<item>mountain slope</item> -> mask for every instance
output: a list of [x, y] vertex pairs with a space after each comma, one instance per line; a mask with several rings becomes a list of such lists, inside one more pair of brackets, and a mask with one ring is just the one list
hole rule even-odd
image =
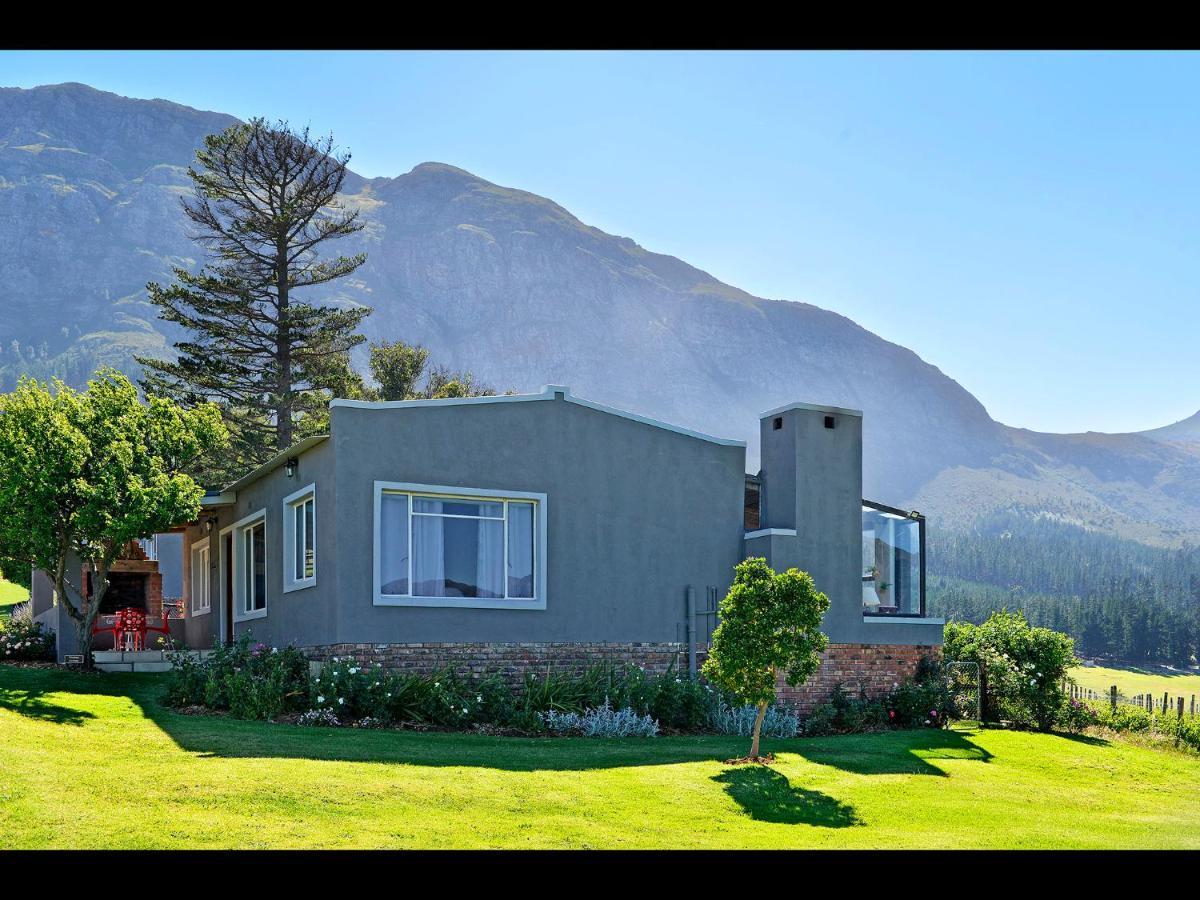
[[[1185, 441], [1164, 441], [1153, 435], [1045, 435], [996, 424], [972, 394], [910, 351], [871, 334], [843, 316], [803, 303], [756, 298], [688, 264], [588, 226], [548, 199], [496, 185], [449, 165], [428, 162], [397, 178], [348, 178], [346, 202], [360, 208], [368, 228], [342, 245], [342, 253], [365, 249], [369, 260], [353, 277], [319, 298], [332, 303], [366, 303], [376, 310], [364, 325], [368, 335], [424, 342], [439, 361], [470, 368], [500, 389], [533, 390], [545, 382], [566, 383], [582, 395], [717, 434], [749, 440], [756, 456], [758, 412], [797, 398], [865, 410], [867, 494], [895, 504], [914, 503], [946, 525], [965, 525], [981, 514], [1012, 506], [1155, 543], [1174, 543], [1200, 536], [1200, 453]], [[170, 278], [170, 266], [198, 264], [177, 203], [188, 187], [184, 169], [204, 135], [235, 120], [162, 101], [127, 100], [76, 84], [0, 92], [0, 298], [9, 314], [0, 321], [0, 388], [25, 371], [82, 380], [100, 360], [130, 368], [131, 353], [167, 352], [172, 337], [145, 302], [144, 282]]]

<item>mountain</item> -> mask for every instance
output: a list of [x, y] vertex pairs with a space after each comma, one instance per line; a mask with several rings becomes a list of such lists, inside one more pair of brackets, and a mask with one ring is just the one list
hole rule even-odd
[[[797, 398], [865, 410], [865, 490], [870, 497], [928, 512], [941, 527], [960, 528], [999, 512], [1019, 511], [1154, 544], [1200, 543], [1200, 448], [1189, 429], [1163, 434], [1043, 434], [997, 424], [967, 390], [935, 367], [842, 316], [805, 303], [754, 297], [682, 261], [588, 226], [549, 199], [491, 183], [451, 165], [430, 162], [396, 178], [347, 178], [345, 202], [360, 209], [367, 228], [338, 249], [368, 252], [367, 264], [319, 300], [375, 307], [364, 328], [369, 337], [402, 337], [428, 345], [439, 362], [470, 369], [499, 389], [532, 390], [547, 382], [565, 383], [584, 396], [720, 435], [747, 439], [756, 455], [758, 413]], [[177, 201], [189, 190], [185, 170], [204, 135], [233, 123], [233, 118], [160, 100], [131, 100], [74, 83], [28, 89], [0, 89], [0, 303], [0, 389], [7, 389], [23, 371], [81, 381], [102, 361], [131, 370], [133, 353], [167, 353], [173, 336], [145, 301], [145, 282], [169, 280], [171, 266], [200, 264]]]

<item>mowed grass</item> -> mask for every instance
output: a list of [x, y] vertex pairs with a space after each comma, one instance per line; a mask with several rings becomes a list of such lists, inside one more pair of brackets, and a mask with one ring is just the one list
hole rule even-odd
[[726, 766], [721, 760], [746, 752], [745, 739], [714, 737], [609, 740], [492, 738], [472, 735], [325, 729], [182, 715], [161, 707], [162, 675], [91, 675], [0, 666], [0, 847], [326, 848], [717, 848], [1200, 847], [1200, 757], [1099, 739], [988, 730], [928, 730], [818, 739], [766, 740], [779, 759], [772, 768]]
[[1171, 697], [1195, 695], [1200, 699], [1200, 673], [1176, 672], [1161, 667], [1143, 666], [1085, 667], [1081, 666], [1070, 670], [1070, 675], [1079, 685], [1106, 694], [1115, 683], [1123, 695], [1131, 697], [1148, 692], [1160, 697], [1166, 691]]
[[29, 594], [26, 589], [6, 581], [0, 576], [0, 627], [9, 618], [12, 606], [28, 600]]

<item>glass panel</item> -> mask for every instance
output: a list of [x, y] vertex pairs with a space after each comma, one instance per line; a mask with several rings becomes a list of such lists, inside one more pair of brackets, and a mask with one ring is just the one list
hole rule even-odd
[[508, 596], [514, 598], [534, 598], [534, 592], [534, 504], [524, 502], [509, 502], [508, 507], [508, 561], [507, 582]]
[[407, 595], [409, 591], [409, 497], [403, 494], [383, 493], [381, 499], [380, 526], [380, 592], [387, 595]]
[[251, 529], [245, 529], [242, 533], [243, 546], [242, 551], [242, 562], [243, 595], [242, 600], [244, 611], [250, 612], [253, 593], [253, 545]]
[[293, 580], [299, 580], [304, 578], [304, 564], [305, 528], [304, 503], [293, 505]]
[[412, 520], [413, 536], [413, 596], [435, 597], [501, 598], [503, 594], [504, 531], [502, 521], [489, 519], [475, 520], [415, 515]]
[[430, 497], [413, 497], [413, 512], [417, 514], [435, 514], [460, 516], [503, 518], [503, 503], [499, 502], [456, 499], [441, 499]]
[[864, 507], [862, 513], [862, 575], [864, 612], [872, 614], [892, 614], [919, 615], [921, 611], [920, 544], [920, 521]]
[[266, 604], [265, 579], [265, 523], [259, 523], [251, 528], [253, 544], [253, 579], [252, 610], [264, 609]]
[[309, 498], [304, 505], [305, 536], [304, 549], [304, 577], [309, 578], [315, 576], [315, 498]]

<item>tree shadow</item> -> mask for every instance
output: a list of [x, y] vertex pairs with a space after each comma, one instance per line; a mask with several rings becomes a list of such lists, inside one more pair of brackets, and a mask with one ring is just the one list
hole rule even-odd
[[47, 691], [38, 689], [16, 690], [0, 687], [0, 709], [6, 709], [28, 718], [60, 724], [81, 726], [86, 720], [95, 718], [95, 714], [47, 702], [43, 698]]
[[957, 728], [929, 728], [885, 733], [888, 739], [880, 740], [881, 735], [853, 735], [813, 741], [799, 750], [801, 756], [812, 762], [859, 774], [914, 774], [946, 777], [947, 773], [934, 763], [938, 760], [971, 760], [987, 763], [994, 755], [970, 740], [973, 729]]
[[746, 765], [728, 769], [720, 775], [713, 776], [712, 780], [723, 785], [726, 792], [753, 820], [783, 824], [807, 824], [815, 827], [842, 828], [864, 824], [853, 807], [821, 792], [792, 786], [786, 776], [768, 766]]

